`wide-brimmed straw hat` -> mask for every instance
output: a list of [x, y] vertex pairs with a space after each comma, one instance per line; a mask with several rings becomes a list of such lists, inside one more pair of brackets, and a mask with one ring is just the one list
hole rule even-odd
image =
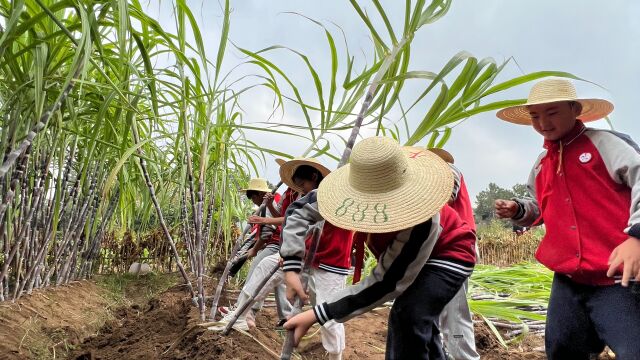
[[242, 189], [241, 191], [245, 192], [250, 191], [265, 192], [269, 192], [273, 191], [269, 187], [266, 179], [260, 178], [254, 178], [249, 181], [247, 188]]
[[320, 213], [327, 221], [340, 228], [370, 233], [382, 233], [403, 230], [426, 221], [438, 213], [450, 198], [453, 187], [453, 175], [447, 164], [436, 155], [423, 148], [412, 150], [403, 150], [395, 140], [383, 137], [372, 137], [359, 142], [354, 148], [350, 159], [350, 163], [334, 171], [322, 181], [318, 190], [318, 204]]
[[275, 161], [279, 166], [281, 166], [285, 163], [286, 163], [287, 160], [279, 158], [276, 158]]
[[312, 167], [316, 169], [321, 173], [323, 177], [326, 177], [331, 171], [323, 165], [315, 158], [294, 158], [294, 159], [286, 161], [280, 164], [280, 168], [279, 172], [281, 179], [287, 186], [295, 191], [300, 193], [304, 192], [302, 188], [298, 187], [293, 181], [293, 176], [298, 167], [303, 165], [307, 165]]
[[448, 163], [453, 164], [454, 164], [454, 157], [447, 151], [441, 148], [427, 148], [427, 150], [437, 155], [443, 160]]
[[536, 83], [532, 88], [526, 103], [522, 105], [510, 107], [501, 110], [497, 113], [497, 117], [506, 121], [518, 124], [527, 125], [531, 125], [531, 117], [526, 106], [548, 103], [567, 101], [572, 101], [579, 102], [582, 106], [582, 112], [577, 118], [583, 122], [594, 121], [605, 117], [611, 113], [614, 108], [613, 104], [606, 100], [602, 99], [578, 99], [575, 88], [571, 81], [560, 79], [548, 79]]

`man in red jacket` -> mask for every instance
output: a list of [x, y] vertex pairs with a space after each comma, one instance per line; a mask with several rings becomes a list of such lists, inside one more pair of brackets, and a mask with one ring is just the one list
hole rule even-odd
[[611, 131], [588, 128], [582, 123], [606, 117], [614, 108], [606, 99], [578, 99], [574, 87], [569, 81], [555, 79], [538, 82], [531, 90], [527, 104], [501, 110], [497, 115], [500, 119], [519, 124], [531, 124], [535, 130], [543, 136], [545, 151], [539, 156], [530, 175], [528, 185], [532, 198], [495, 201], [496, 213], [499, 217], [511, 219], [515, 224], [527, 227], [545, 222], [546, 234], [536, 253], [536, 258], [555, 273], [548, 309], [545, 342], [548, 359], [588, 359], [591, 353], [599, 353], [607, 344], [616, 354], [617, 359], [640, 359], [640, 298], [637, 292], [628, 287], [630, 282], [640, 280], [640, 149], [627, 135]]

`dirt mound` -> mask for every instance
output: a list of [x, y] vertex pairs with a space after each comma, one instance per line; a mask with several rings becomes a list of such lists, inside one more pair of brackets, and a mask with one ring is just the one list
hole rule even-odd
[[187, 315], [190, 305], [187, 301], [183, 287], [175, 286], [162, 294], [160, 298], [151, 299], [145, 306], [134, 305], [127, 308], [120, 308], [114, 313], [115, 319], [108, 321], [98, 334], [85, 341], [82, 345], [82, 350], [74, 352], [73, 358], [84, 359], [122, 359], [123, 355], [129, 358], [158, 358], [175, 337], [175, 333], [179, 334], [181, 330], [185, 328], [187, 321]]
[[[274, 308], [268, 306], [257, 316], [257, 328], [245, 334], [234, 331], [227, 336], [198, 327], [198, 317], [197, 308], [193, 307], [186, 295], [183, 287], [175, 286], [151, 301], [144, 307], [134, 307], [119, 309], [116, 313], [116, 319], [107, 323], [97, 335], [85, 341], [78, 350], [73, 353], [72, 359], [92, 359], [119, 360], [123, 358], [186, 359], [247, 359], [278, 358], [285, 333], [274, 330], [276, 317]], [[344, 359], [383, 359], [386, 336], [386, 327], [387, 309], [365, 315], [347, 324], [347, 349]], [[311, 335], [299, 349], [300, 354], [306, 359], [321, 359], [326, 357], [320, 339], [319, 328], [314, 328]], [[182, 335], [191, 328], [187, 335]]]
[[108, 315], [109, 300], [104, 290], [91, 281], [81, 281], [62, 286], [36, 291], [30, 295], [23, 297], [14, 303], [8, 302], [0, 303], [0, 353], [3, 359], [47, 358], [57, 354], [64, 353], [70, 348], [80, 343], [81, 339], [94, 332], [102, 326]]
[[[87, 281], [34, 293], [15, 303], [0, 303], [0, 359], [34, 359], [63, 358], [68, 355], [72, 359], [102, 359], [111, 360], [134, 359], [244, 359], [248, 360], [278, 358], [285, 333], [274, 330], [276, 315], [273, 301], [269, 301], [257, 317], [257, 328], [245, 333], [234, 331], [227, 337], [199, 327], [198, 309], [194, 307], [183, 286], [174, 286], [159, 294], [156, 290], [166, 289], [165, 283], [175, 283], [179, 280], [171, 274], [167, 279], [142, 278], [121, 284], [122, 278], [115, 278], [108, 286], [129, 295], [125, 303], [131, 304], [129, 297], [137, 301], [132, 305], [115, 309], [112, 291]], [[345, 323], [347, 348], [344, 355], [345, 359], [383, 359], [386, 341], [388, 308], [380, 308]], [[478, 322], [476, 329], [477, 347], [483, 359], [544, 359], [546, 355], [538, 349], [544, 344], [542, 338], [531, 336], [521, 343], [512, 345], [508, 350], [502, 347], [486, 325]], [[299, 354], [306, 360], [325, 359], [326, 355], [321, 343], [319, 328], [316, 324], [298, 349]], [[220, 304], [229, 304], [237, 292], [231, 291], [221, 298]]]
[[518, 360], [522, 359], [541, 360], [547, 359], [545, 353], [541, 350], [544, 343], [544, 339], [534, 335], [527, 336], [521, 343], [511, 345], [508, 349], [503, 347], [487, 325], [483, 322], [475, 324], [474, 333], [478, 352], [482, 359], [492, 360], [511, 359]]

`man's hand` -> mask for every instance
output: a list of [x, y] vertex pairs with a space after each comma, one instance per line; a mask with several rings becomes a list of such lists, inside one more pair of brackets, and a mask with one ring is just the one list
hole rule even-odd
[[251, 215], [248, 219], [248, 222], [252, 224], [265, 224], [265, 219], [266, 218], [255, 215]]
[[308, 310], [306, 311], [294, 316], [287, 321], [283, 326], [287, 330], [294, 330], [294, 346], [298, 346], [301, 338], [308, 332], [310, 328], [317, 320], [313, 311], [314, 310]]
[[266, 200], [267, 202], [267, 204], [274, 201], [275, 195], [272, 193], [269, 192], [264, 195], [263, 200]]
[[286, 271], [285, 274], [286, 296], [289, 302], [293, 304], [296, 294], [305, 304], [308, 300], [309, 296], [304, 292], [303, 288], [299, 274], [292, 271]]
[[631, 278], [633, 277], [638, 281], [640, 281], [640, 240], [633, 237], [632, 236], [614, 249], [609, 258], [608, 262], [610, 266], [607, 272], [607, 276], [612, 277], [617, 273], [622, 264], [623, 267], [621, 286], [627, 287]]
[[509, 219], [516, 215], [518, 209], [518, 205], [516, 201], [499, 199], [495, 201], [495, 211], [496, 215], [500, 218], [505, 218]]

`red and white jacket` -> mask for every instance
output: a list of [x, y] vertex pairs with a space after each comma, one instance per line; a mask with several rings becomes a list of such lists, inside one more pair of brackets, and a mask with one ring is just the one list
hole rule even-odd
[[[438, 264], [447, 269], [454, 269], [469, 276], [476, 261], [476, 253], [475, 249], [476, 241], [476, 229], [471, 202], [464, 179], [460, 171], [454, 166], [449, 164], [454, 176], [454, 185], [451, 202], [440, 211], [441, 218], [440, 223], [442, 229], [441, 234], [436, 243], [427, 262], [432, 265]], [[360, 282], [362, 269], [364, 264], [364, 245], [366, 244], [378, 260], [397, 233], [377, 234], [366, 235], [368, 234], [356, 232], [353, 240], [355, 251], [355, 266], [353, 278], [353, 284]], [[452, 214], [450, 210], [454, 210], [458, 218]], [[459, 265], [466, 269], [461, 271]]]
[[546, 234], [536, 252], [536, 258], [549, 269], [568, 276], [578, 283], [594, 285], [608, 285], [617, 282], [615, 278], [607, 278], [608, 258], [614, 249], [631, 236], [640, 239], [640, 149], [627, 135], [611, 131], [587, 128], [579, 121], [573, 130], [560, 142], [544, 141], [545, 150], [536, 161], [529, 178], [528, 187], [533, 198], [515, 199], [519, 204], [519, 210], [512, 220], [518, 225], [529, 226], [544, 223], [546, 227]]
[[469, 227], [475, 232], [476, 230], [475, 220], [473, 212], [473, 209], [464, 178], [457, 168], [453, 167], [453, 165], [449, 165], [457, 172], [458, 176], [453, 178], [456, 180], [456, 188], [454, 192], [454, 198], [450, 205], [458, 214], [462, 220], [466, 222]]
[[[284, 213], [290, 204], [296, 200], [298, 196], [297, 192], [290, 188], [287, 188], [281, 198], [278, 193], [274, 199], [277, 204], [276, 208], [280, 214], [278, 217], [284, 215]], [[276, 227], [271, 236], [265, 241], [266, 247], [272, 247], [279, 250], [281, 239], [281, 235], [282, 225]]]
[[[278, 246], [280, 237], [280, 228], [276, 226], [272, 225], [266, 225], [254, 224], [251, 231], [256, 231], [257, 238], [261, 238], [264, 242], [265, 246], [273, 245]], [[279, 193], [274, 193], [274, 200], [276, 203], [280, 202], [281, 197]], [[273, 217], [273, 216], [268, 209], [265, 209], [265, 217]]]
[[[307, 235], [311, 226], [324, 221], [317, 209], [317, 190], [314, 190], [291, 204], [287, 210], [281, 236], [282, 240], [280, 254], [283, 259], [283, 271], [290, 271], [301, 272], [303, 265], [303, 259], [311, 241]], [[350, 267], [350, 256], [353, 238], [353, 232], [336, 227], [328, 222], [324, 222], [321, 235], [312, 266], [330, 272], [343, 275], [348, 275]]]
[[354, 286], [350, 286], [331, 296], [328, 302], [316, 305], [313, 309], [316, 317], [321, 325], [332, 319], [343, 322], [399, 296], [414, 282], [422, 269], [426, 266], [434, 266], [466, 276], [472, 274], [475, 251], [470, 245], [461, 251], [456, 250], [448, 253], [455, 254], [464, 260], [453, 259], [447, 255], [441, 257], [436, 255], [444, 253], [436, 247], [452, 249], [451, 245], [471, 243], [475, 242], [475, 234], [450, 206], [446, 205], [441, 211], [425, 222], [404, 230], [390, 233], [368, 235], [368, 246], [378, 258], [377, 264], [369, 276]]

